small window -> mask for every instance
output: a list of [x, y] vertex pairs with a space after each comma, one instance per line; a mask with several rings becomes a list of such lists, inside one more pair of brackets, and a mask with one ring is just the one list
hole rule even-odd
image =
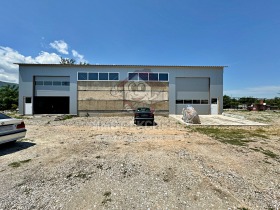
[[208, 104], [208, 100], [201, 100], [201, 104]]
[[88, 79], [91, 80], [98, 80], [98, 73], [89, 73], [88, 75]]
[[152, 81], [158, 81], [158, 73], [150, 73], [149, 76], [149, 80]]
[[217, 104], [218, 101], [217, 98], [212, 98], [211, 100], [211, 104]]
[[109, 80], [119, 80], [119, 74], [117, 73], [109, 73]]
[[70, 82], [66, 81], [62, 81], [62, 86], [70, 86]]
[[168, 81], [168, 74], [166, 73], [159, 73], [159, 81]]
[[192, 104], [194, 102], [191, 100], [184, 100], [184, 104]]
[[61, 86], [61, 81], [53, 81], [53, 86]]
[[99, 80], [108, 80], [108, 73], [99, 73]]
[[35, 81], [35, 85], [42, 86], [43, 85], [43, 81]]
[[44, 86], [52, 86], [52, 81], [44, 81]]
[[176, 104], [183, 104], [184, 100], [176, 100]]
[[25, 99], [25, 103], [31, 103], [31, 97], [26, 97]]
[[193, 104], [200, 104], [200, 100], [193, 100]]
[[138, 80], [138, 73], [129, 73], [129, 80]]
[[149, 77], [148, 79], [149, 74], [147, 73], [139, 73], [139, 79], [144, 81], [148, 81]]
[[88, 78], [87, 79], [88, 75], [87, 73], [83, 73], [79, 72], [78, 75], [78, 80], [87, 80]]

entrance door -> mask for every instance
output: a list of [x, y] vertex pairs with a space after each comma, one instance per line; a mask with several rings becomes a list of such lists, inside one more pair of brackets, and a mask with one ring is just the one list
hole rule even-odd
[[24, 114], [27, 115], [32, 115], [32, 98], [30, 97], [25, 97], [24, 102], [25, 102], [24, 105]]
[[218, 98], [212, 98], [211, 101], [211, 115], [218, 115], [219, 111], [218, 110]]

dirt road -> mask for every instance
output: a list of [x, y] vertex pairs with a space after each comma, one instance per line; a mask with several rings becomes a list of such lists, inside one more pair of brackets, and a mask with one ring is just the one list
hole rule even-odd
[[[28, 131], [26, 138], [12, 145], [0, 146], [0, 209], [276, 209], [280, 207], [280, 144], [279, 121], [273, 121], [271, 126], [263, 128], [263, 135], [250, 137], [246, 145], [233, 145], [208, 136], [183, 125], [172, 118], [162, 117], [156, 117], [157, 126], [134, 126], [132, 117], [74, 118], [60, 121], [54, 121], [55, 117], [44, 116], [25, 120]], [[255, 132], [256, 127], [245, 127], [250, 131]], [[239, 126], [228, 129], [241, 129]]]

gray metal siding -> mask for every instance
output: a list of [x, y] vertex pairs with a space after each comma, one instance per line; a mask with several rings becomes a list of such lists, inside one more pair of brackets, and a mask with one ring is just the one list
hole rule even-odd
[[[195, 108], [199, 115], [200, 114], [209, 114], [210, 107], [209, 103], [210, 89], [210, 84], [209, 78], [205, 77], [179, 77], [181, 78], [176, 78], [176, 100], [187, 100], [191, 101], [191, 103], [185, 104], [176, 104], [176, 114], [181, 114], [183, 108], [185, 107], [189, 104]], [[202, 100], [207, 100], [209, 104], [193, 104], [192, 101], [194, 100], [199, 100], [199, 102]]]

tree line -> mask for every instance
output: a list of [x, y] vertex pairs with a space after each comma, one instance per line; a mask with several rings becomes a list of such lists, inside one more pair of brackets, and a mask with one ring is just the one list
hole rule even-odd
[[223, 108], [226, 109], [232, 108], [237, 110], [240, 105], [242, 106], [244, 105], [249, 106], [253, 104], [258, 104], [262, 101], [264, 103], [265, 103], [270, 106], [275, 108], [280, 109], [280, 97], [276, 97], [272, 99], [259, 98], [249, 97], [242, 97], [240, 98], [232, 97], [225, 95], [223, 97]]

